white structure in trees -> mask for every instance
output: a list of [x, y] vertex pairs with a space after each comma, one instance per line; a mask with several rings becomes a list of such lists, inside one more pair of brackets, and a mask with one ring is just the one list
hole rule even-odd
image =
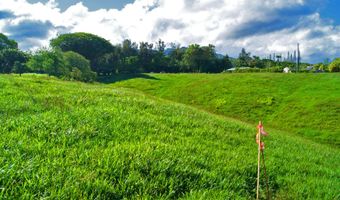
[[291, 72], [289, 67], [285, 67], [283, 70], [284, 73], [290, 73]]

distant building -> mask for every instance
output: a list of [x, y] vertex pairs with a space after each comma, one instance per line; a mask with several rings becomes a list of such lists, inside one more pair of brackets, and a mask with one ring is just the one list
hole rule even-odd
[[284, 73], [290, 73], [291, 72], [289, 67], [285, 67], [283, 70]]
[[314, 66], [307, 66], [306, 69], [308, 71], [310, 71], [314, 69]]

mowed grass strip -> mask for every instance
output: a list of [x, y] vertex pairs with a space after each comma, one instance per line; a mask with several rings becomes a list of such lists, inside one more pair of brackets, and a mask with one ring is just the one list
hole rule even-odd
[[[87, 84], [62, 81], [38, 75], [26, 75], [22, 77], [10, 75], [0, 75], [0, 199], [37, 199], [41, 198], [54, 199], [250, 199], [255, 197], [257, 153], [254, 135], [257, 129], [244, 123], [226, 120], [226, 118], [210, 114], [187, 106], [149, 97], [127, 89], [114, 89], [110, 86], [98, 84]], [[266, 139], [267, 172], [269, 176], [271, 195], [277, 199], [335, 199], [339, 193], [340, 155], [338, 149], [312, 142], [274, 130], [269, 130], [271, 136]], [[264, 182], [261, 182], [264, 195]]]
[[144, 92], [148, 94], [193, 106], [215, 113], [242, 120], [254, 124], [261, 120], [268, 126], [294, 134], [300, 135], [318, 142], [339, 146], [340, 142], [340, 73], [326, 74], [289, 74], [253, 73], [251, 74], [144, 74], [144, 76], [120, 75], [110, 79], [102, 80], [108, 83], [112, 82], [114, 87], [133, 88]]

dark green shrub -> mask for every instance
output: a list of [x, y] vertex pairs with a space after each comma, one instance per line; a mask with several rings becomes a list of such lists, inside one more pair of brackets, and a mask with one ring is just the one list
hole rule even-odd
[[332, 72], [340, 72], [340, 58], [336, 58], [329, 66], [329, 71]]
[[68, 77], [74, 80], [84, 81], [87, 82], [91, 82], [95, 80], [96, 78], [96, 73], [92, 71], [91, 72], [90, 61], [81, 55], [75, 52], [69, 51], [65, 53], [64, 52], [64, 57], [66, 66], [70, 72], [67, 76]]

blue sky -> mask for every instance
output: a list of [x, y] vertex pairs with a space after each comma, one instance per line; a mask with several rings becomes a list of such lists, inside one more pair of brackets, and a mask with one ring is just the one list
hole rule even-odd
[[[115, 8], [122, 9], [126, 4], [131, 3], [135, 0], [84, 0], [82, 1], [90, 10], [94, 10], [102, 8], [108, 9], [111, 8]], [[339, 12], [340, 5], [340, 1], [338, 0], [324, 0], [322, 3], [323, 5], [319, 7], [321, 15], [326, 18], [333, 19], [335, 22], [340, 23], [340, 10]], [[78, 0], [57, 0], [58, 4], [59, 2], [59, 7], [63, 10], [67, 9], [70, 6], [80, 1]], [[41, 2], [45, 3], [49, 0], [28, 0], [28, 2], [34, 3]]]
[[0, 2], [0, 31], [13, 39], [17, 40], [21, 49], [27, 50], [40, 48], [49, 44], [49, 40], [60, 34], [72, 32], [89, 32], [105, 38], [114, 44], [120, 43], [123, 39], [130, 39], [137, 42], [144, 41], [155, 42], [160, 38], [169, 43], [174, 42], [185, 46], [191, 43], [195, 43], [203, 45], [214, 44], [219, 53], [227, 53], [235, 58], [243, 47], [255, 55], [264, 57], [272, 53], [287, 55], [288, 51], [294, 51], [297, 43], [301, 43], [301, 51], [303, 60], [309, 62], [319, 62], [327, 58], [333, 59], [340, 56], [340, 0], [247, 0], [243, 1], [219, 0], [85, 0], [81, 1], [75, 0], [8, 0]]
[[[329, 19], [334, 20], [335, 23], [340, 24], [340, 1], [338, 0], [323, 0], [321, 6], [318, 8], [322, 18], [323, 16], [325, 19]], [[129, 3], [133, 3], [134, 0], [82, 0], [82, 1], [86, 7], [87, 6], [90, 10], [95, 10], [103, 8], [108, 9], [113, 8], [122, 9], [125, 5]], [[72, 5], [76, 4], [80, 0], [57, 0], [59, 7], [63, 10], [65, 10]], [[45, 3], [49, 0], [28, 0], [28, 2], [34, 3], [41, 2]]]
[[323, 17], [327, 19], [331, 19], [332, 20], [338, 25], [340, 24], [340, 1], [338, 0], [325, 0], [324, 6], [320, 8], [321, 17]]
[[[87, 6], [90, 10], [95, 10], [103, 8], [108, 9], [113, 8], [122, 9], [126, 4], [131, 3], [135, 0], [82, 0], [82, 1], [86, 7]], [[65, 10], [72, 5], [73, 5], [79, 2], [79, 0], [58, 0], [59, 7], [63, 10]], [[45, 3], [49, 1], [47, 0], [42, 0], [44, 1], [38, 0], [28, 0], [28, 2], [34, 3], [41, 2]]]

